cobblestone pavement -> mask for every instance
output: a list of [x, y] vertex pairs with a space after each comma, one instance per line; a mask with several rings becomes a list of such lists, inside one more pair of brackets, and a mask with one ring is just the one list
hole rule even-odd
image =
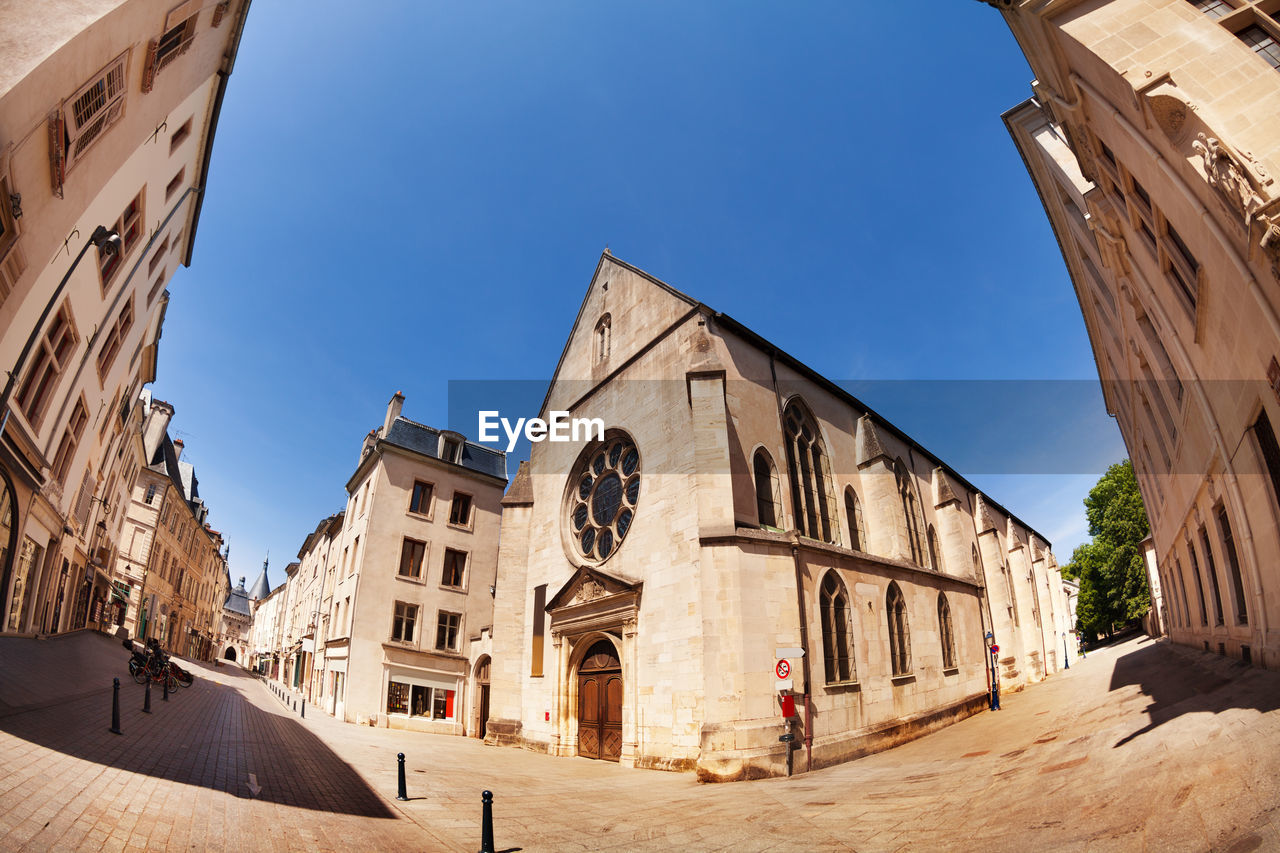
[[[352, 726], [309, 708], [305, 720], [261, 681], [232, 667], [193, 666], [198, 682], [166, 703], [154, 691], [151, 715], [141, 713], [143, 688], [128, 680], [123, 649], [107, 638], [84, 634], [45, 641], [0, 638], [0, 850], [478, 850], [480, 845], [480, 791], [492, 789], [498, 851], [860, 850], [1119, 851], [1280, 850], [1280, 676], [1195, 651], [1139, 638], [1093, 654], [1038, 686], [1004, 697], [1005, 711], [987, 712], [889, 752], [792, 778], [700, 786], [692, 775], [630, 770], [584, 759], [556, 759], [467, 739]], [[111, 678], [121, 676], [122, 735], [109, 734]], [[406, 753], [409, 802], [395, 801], [397, 752]]]

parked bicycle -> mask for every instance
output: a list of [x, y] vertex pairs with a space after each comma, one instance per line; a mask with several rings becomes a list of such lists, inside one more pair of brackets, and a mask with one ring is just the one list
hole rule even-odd
[[124, 640], [122, 645], [132, 653], [128, 665], [131, 675], [138, 684], [145, 684], [149, 678], [155, 682], [163, 684], [167, 681], [170, 693], [176, 692], [180, 686], [190, 686], [194, 680], [193, 675], [172, 662], [154, 639], [149, 639], [143, 651], [139, 651], [131, 640]]

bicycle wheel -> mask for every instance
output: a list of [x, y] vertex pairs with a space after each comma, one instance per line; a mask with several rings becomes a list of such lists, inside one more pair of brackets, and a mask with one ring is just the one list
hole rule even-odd
[[165, 677], [168, 682], [168, 690], [170, 695], [175, 694], [179, 688], [179, 684], [178, 680], [171, 670], [165, 673]]
[[194, 681], [194, 677], [191, 672], [179, 668], [176, 672], [176, 676], [179, 684], [183, 687], [191, 687]]
[[147, 669], [131, 659], [129, 663], [129, 668], [132, 678], [139, 684], [145, 684], [148, 678], [148, 674]]

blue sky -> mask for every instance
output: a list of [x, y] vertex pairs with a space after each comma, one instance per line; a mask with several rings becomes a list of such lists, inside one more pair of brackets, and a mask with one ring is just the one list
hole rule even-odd
[[[401, 389], [407, 417], [436, 426], [449, 423], [449, 382], [549, 379], [602, 248], [741, 321], [833, 380], [857, 386], [864, 399], [1052, 540], [1061, 561], [1086, 537], [1081, 500], [1106, 465], [1125, 454], [1113, 421], [1105, 416], [1080, 312], [1050, 228], [999, 114], [1030, 96], [1031, 73], [997, 12], [980, 3], [936, 0], [906, 16], [891, 3], [375, 2], [360, 7], [259, 2], [252, 7], [221, 118], [192, 265], [173, 279], [154, 394], [176, 405], [173, 434], [184, 439], [214, 523], [232, 542], [231, 576], [254, 579], [269, 548], [274, 584], [317, 521], [341, 508], [364, 433], [381, 422], [389, 396]], [[1024, 380], [968, 386], [1032, 391], [1023, 410], [1036, 413], [1010, 443], [993, 438], [980, 415], [937, 417], [930, 389], [967, 387], [883, 380]]]

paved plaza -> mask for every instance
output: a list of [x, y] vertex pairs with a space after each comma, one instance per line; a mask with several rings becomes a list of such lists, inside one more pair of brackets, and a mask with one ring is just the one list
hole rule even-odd
[[[1280, 676], [1225, 659], [1141, 638], [1099, 651], [1040, 685], [1005, 697], [1004, 711], [987, 712], [889, 752], [792, 778], [701, 786], [692, 775], [632, 770], [586, 759], [556, 759], [467, 739], [344, 725], [309, 707], [305, 719], [260, 680], [234, 667], [191, 665], [198, 682], [167, 702], [155, 690], [150, 714], [142, 713], [143, 688], [128, 678], [125, 652], [114, 639], [83, 633], [45, 640], [0, 638], [0, 850], [380, 850], [477, 851], [480, 847], [481, 790], [493, 790], [496, 850], [527, 851], [845, 850], [1118, 851], [1280, 850]], [[121, 736], [109, 733], [111, 677], [121, 677]], [[397, 802], [396, 753], [406, 753], [409, 801]]]

